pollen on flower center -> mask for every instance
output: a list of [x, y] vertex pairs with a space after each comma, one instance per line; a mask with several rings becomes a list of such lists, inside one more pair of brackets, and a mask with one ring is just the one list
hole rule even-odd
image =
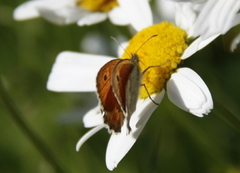
[[77, 5], [78, 5], [83, 8], [89, 11], [96, 12], [106, 12], [110, 11], [113, 7], [118, 6], [118, 4], [117, 0], [77, 0]]
[[[162, 23], [154, 25], [144, 29], [136, 34], [129, 42], [129, 46], [127, 47], [122, 59], [129, 59], [129, 53], [136, 53], [139, 58], [139, 65], [142, 72], [148, 68], [143, 75], [142, 82], [147, 88], [141, 87], [140, 92], [140, 97], [145, 98], [149, 97], [147, 90], [149, 94], [158, 93], [164, 88], [167, 81], [178, 66], [181, 61], [181, 56], [187, 47], [186, 41], [187, 35], [185, 31], [177, 27], [173, 24], [166, 22], [162, 22]], [[155, 37], [149, 38], [154, 35], [158, 35]]]

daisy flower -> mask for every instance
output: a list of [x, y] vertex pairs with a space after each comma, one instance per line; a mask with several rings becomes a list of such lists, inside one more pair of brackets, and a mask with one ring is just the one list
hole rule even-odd
[[[105, 20], [109, 18], [112, 23], [118, 25], [126, 25], [131, 24], [136, 30], [141, 29], [145, 26], [140, 22], [151, 24], [152, 18], [149, 5], [148, 0], [130, 0], [132, 1], [124, 0], [31, 0], [24, 3], [18, 7], [14, 11], [14, 19], [19, 20], [26, 20], [34, 18], [41, 17], [40, 16], [51, 22], [56, 24], [63, 25], [69, 24], [77, 22], [79, 26], [96, 24]], [[133, 8], [129, 11], [127, 3]]]
[[[238, 1], [226, 1], [230, 3], [222, 4], [224, 0], [219, 0], [214, 4], [208, 2], [216, 1], [212, 0], [206, 2], [199, 14], [191, 25], [183, 25], [184, 20], [176, 22], [177, 26], [171, 23], [165, 22], [158, 24], [150, 25], [146, 24], [144, 29], [140, 30], [128, 43], [124, 52], [120, 57], [124, 59], [129, 59], [129, 53], [137, 53], [140, 62], [139, 65], [142, 72], [148, 67], [155, 66], [148, 69], [143, 75], [141, 83], [146, 86], [148, 93], [144, 87], [140, 87], [139, 97], [135, 111], [131, 117], [129, 122], [131, 129], [130, 133], [125, 125], [123, 125], [120, 133], [111, 132], [111, 136], [107, 147], [106, 156], [106, 165], [109, 170], [113, 170], [134, 144], [144, 127], [152, 113], [158, 106], [153, 102], [160, 103], [163, 97], [166, 93], [171, 101], [180, 108], [196, 116], [201, 117], [208, 114], [213, 107], [213, 103], [211, 95], [207, 86], [198, 74], [189, 68], [184, 67], [180, 68], [179, 66], [182, 60], [186, 59], [197, 51], [205, 46], [220, 34], [224, 33], [234, 25], [233, 19], [235, 19], [237, 11], [229, 12], [230, 5], [232, 10], [237, 4], [239, 10], [239, 5]], [[96, 91], [96, 76], [100, 68], [107, 62], [115, 58], [112, 57], [70, 52], [61, 52], [58, 56], [48, 80], [47, 88], [52, 91], [65, 92], [83, 92]], [[78, 151], [86, 140], [101, 129], [107, 127], [104, 123], [102, 114], [100, 110], [100, 105], [91, 110], [85, 115], [83, 120], [85, 127], [94, 127], [81, 138], [78, 142], [76, 148]], [[218, 16], [221, 20], [218, 24], [222, 29], [217, 26], [217, 31], [212, 32], [212, 28], [216, 25], [203, 20], [201, 16], [211, 15], [214, 11], [218, 14], [218, 9], [227, 16]], [[191, 44], [187, 45], [188, 39], [193, 37], [197, 37]], [[179, 3], [177, 9], [182, 9], [185, 3]], [[195, 31], [198, 25], [201, 26], [200, 31]], [[226, 27], [226, 19], [231, 20]], [[153, 34], [157, 36], [148, 40]], [[212, 20], [218, 17], [213, 15]], [[231, 14], [231, 18], [226, 17]], [[188, 5], [189, 10], [192, 7]], [[229, 10], [227, 14], [225, 10]]]

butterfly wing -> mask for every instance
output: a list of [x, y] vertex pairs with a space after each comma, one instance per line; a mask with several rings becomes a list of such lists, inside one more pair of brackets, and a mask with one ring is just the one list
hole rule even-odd
[[113, 70], [113, 75], [112, 81], [113, 91], [127, 119], [127, 125], [129, 130], [131, 129], [129, 123], [130, 118], [136, 108], [136, 105], [138, 97], [140, 83], [140, 79], [141, 73], [138, 64], [139, 63], [132, 60], [134, 59], [126, 59], [121, 61], [117, 64], [116, 65]]
[[127, 112], [127, 110], [126, 99], [130, 93], [126, 93], [127, 85], [130, 79], [131, 73], [134, 68], [134, 65], [130, 59], [125, 59], [116, 64], [116, 65], [113, 70], [112, 81], [113, 91], [120, 105], [125, 113]]
[[100, 102], [101, 102], [101, 109], [103, 113], [104, 111], [103, 119], [104, 117], [104, 123], [108, 125], [110, 129], [115, 131], [116, 132], [121, 132], [121, 128], [123, 123], [124, 118], [123, 112], [113, 92], [112, 80], [112, 76], [113, 70], [115, 67], [121, 60], [118, 59], [110, 61], [102, 67], [98, 73], [96, 83], [97, 81], [97, 90]]
[[141, 74], [140, 68], [138, 62], [139, 64], [139, 59], [137, 55], [136, 54], [132, 54], [132, 56], [131, 61], [134, 66], [134, 67], [131, 72], [129, 76], [129, 79], [126, 88], [127, 97], [126, 100], [126, 105], [128, 116], [129, 114], [128, 119], [130, 119], [130, 117], [136, 109], [136, 106], [139, 95], [139, 91], [140, 87], [142, 72]]

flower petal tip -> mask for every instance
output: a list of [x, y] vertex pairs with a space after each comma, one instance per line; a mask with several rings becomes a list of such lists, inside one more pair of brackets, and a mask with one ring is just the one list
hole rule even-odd
[[114, 170], [117, 166], [117, 163], [115, 162], [109, 162], [111, 163], [107, 162], [106, 165], [108, 169], [108, 170], [113, 171], [113, 168]]
[[113, 171], [113, 169], [117, 168], [118, 163], [115, 161], [110, 160], [112, 161], [107, 161], [106, 159], [106, 165], [109, 171]]
[[79, 141], [76, 146], [76, 152], [79, 152], [81, 146], [79, 146]]
[[232, 41], [230, 45], [230, 49], [232, 52], [236, 51], [240, 43], [240, 32]]
[[21, 5], [16, 8], [13, 13], [13, 18], [18, 21], [21, 21], [30, 19], [39, 17], [40, 15], [36, 8], [35, 8], [31, 5], [32, 4], [28, 2], [26, 3]]
[[213, 108], [213, 102], [211, 94], [208, 88], [202, 79], [197, 74], [197, 73], [192, 70], [188, 68], [180, 68], [177, 73], [173, 74], [171, 78], [168, 82], [167, 84], [168, 92], [168, 96], [171, 101], [180, 108], [194, 115], [199, 117], [203, 117], [204, 113], [206, 116]]
[[195, 110], [190, 110], [189, 112], [194, 115], [198, 117], [202, 117], [206, 116], [210, 113], [213, 108], [213, 105], [212, 100], [209, 100], [207, 101], [201, 106], [199, 108]]
[[102, 125], [99, 125], [89, 131], [84, 135], [83, 135], [77, 143], [76, 146], [76, 151], [79, 151], [84, 142], [85, 142], [92, 136], [104, 127], [106, 126], [104, 124], [100, 124]]

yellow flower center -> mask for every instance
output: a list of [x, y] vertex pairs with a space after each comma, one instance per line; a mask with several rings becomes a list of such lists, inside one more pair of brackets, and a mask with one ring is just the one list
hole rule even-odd
[[[149, 97], [148, 92], [150, 95], [154, 93], [159, 93], [164, 88], [167, 81], [178, 66], [181, 61], [181, 56], [187, 47], [186, 41], [187, 35], [185, 31], [177, 27], [173, 24], [166, 22], [162, 22], [162, 23], [154, 25], [144, 29], [136, 34], [129, 42], [129, 46], [127, 47], [125, 52], [122, 57], [122, 59], [129, 59], [129, 53], [136, 53], [139, 58], [139, 65], [143, 74], [142, 82], [147, 88], [141, 87], [140, 92], [140, 97], [145, 98]], [[151, 38], [150, 37], [154, 35], [158, 35]]]
[[117, 0], [77, 0], [77, 5], [78, 5], [83, 8], [89, 11], [96, 12], [106, 12], [110, 11], [113, 7], [118, 6], [118, 4]]

